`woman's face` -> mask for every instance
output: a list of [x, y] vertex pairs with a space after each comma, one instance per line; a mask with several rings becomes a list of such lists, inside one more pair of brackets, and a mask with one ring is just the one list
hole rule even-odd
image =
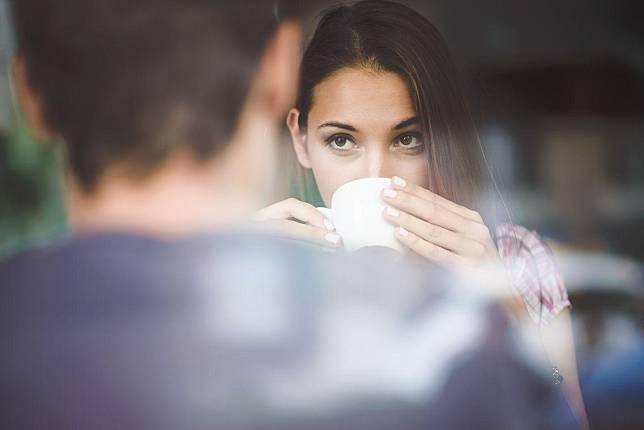
[[346, 182], [365, 177], [390, 177], [397, 175], [424, 187], [428, 185], [427, 157], [424, 138], [421, 133], [412, 101], [405, 82], [397, 74], [389, 72], [377, 72], [355, 68], [345, 68], [320, 83], [314, 88], [312, 105], [309, 113], [306, 133], [302, 134], [297, 126], [298, 111], [294, 110], [290, 112], [288, 121], [299, 162], [306, 168], [311, 168], [324, 201], [328, 206], [334, 191]]

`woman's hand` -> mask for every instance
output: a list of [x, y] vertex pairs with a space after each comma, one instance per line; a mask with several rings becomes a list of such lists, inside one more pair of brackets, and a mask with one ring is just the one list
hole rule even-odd
[[384, 212], [384, 217], [391, 223], [397, 226], [395, 233], [400, 242], [426, 259], [442, 265], [465, 265], [470, 266], [488, 259], [498, 260], [498, 253], [490, 234], [479, 213], [461, 206], [417, 185], [407, 183], [403, 178], [396, 177], [392, 179], [392, 188], [383, 190], [382, 198], [389, 205]]
[[290, 238], [309, 242], [329, 248], [338, 248], [341, 244], [341, 238], [335, 231], [333, 224], [319, 211], [311, 205], [294, 198], [290, 198], [269, 206], [257, 212], [253, 217], [253, 221], [257, 223], [262, 229], [271, 233]]

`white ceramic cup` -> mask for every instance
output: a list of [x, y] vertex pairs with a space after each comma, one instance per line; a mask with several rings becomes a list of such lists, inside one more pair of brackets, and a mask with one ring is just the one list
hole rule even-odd
[[338, 233], [342, 238], [345, 250], [350, 251], [355, 251], [361, 248], [373, 246], [390, 248], [404, 253], [405, 247], [395, 238], [394, 231], [395, 227], [386, 221], [382, 215], [386, 205], [381, 196], [381, 190], [391, 187], [391, 180], [387, 178], [363, 178], [346, 183], [336, 190], [332, 197], [331, 208], [318, 208], [335, 226]]

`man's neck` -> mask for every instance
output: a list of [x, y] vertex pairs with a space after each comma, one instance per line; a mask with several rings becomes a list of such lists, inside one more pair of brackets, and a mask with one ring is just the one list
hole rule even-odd
[[235, 181], [225, 175], [232, 173], [219, 169], [213, 164], [199, 164], [190, 159], [177, 157], [168, 162], [152, 176], [141, 181], [132, 180], [116, 170], [105, 172], [96, 189], [90, 193], [80, 189], [73, 179], [69, 182], [67, 204], [72, 228], [77, 233], [100, 232], [126, 232], [161, 237], [176, 237], [192, 235], [203, 232], [233, 228], [237, 225], [244, 223], [257, 201], [247, 192], [241, 192], [234, 185]]

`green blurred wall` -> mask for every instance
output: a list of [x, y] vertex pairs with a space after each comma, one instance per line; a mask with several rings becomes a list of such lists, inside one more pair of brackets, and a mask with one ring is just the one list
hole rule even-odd
[[22, 125], [14, 124], [0, 136], [0, 259], [16, 252], [45, 244], [64, 235], [66, 228], [64, 208], [60, 184], [60, 149], [55, 145], [35, 141]]
[[14, 45], [8, 13], [7, 0], [0, 0], [0, 259], [19, 251], [42, 245], [65, 234], [66, 227], [62, 195], [60, 187], [60, 149], [54, 145], [35, 141], [20, 121], [11, 95], [9, 75], [9, 70]]

